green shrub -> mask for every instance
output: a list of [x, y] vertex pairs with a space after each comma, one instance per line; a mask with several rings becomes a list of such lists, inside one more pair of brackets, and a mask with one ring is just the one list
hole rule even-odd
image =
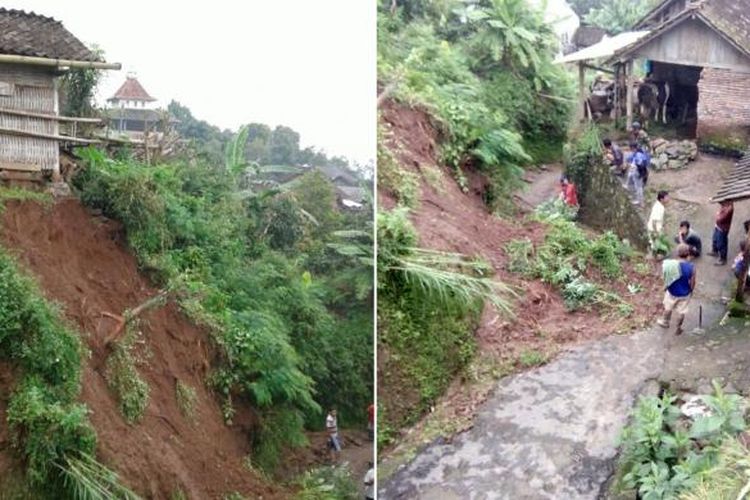
[[341, 467], [323, 467], [307, 471], [298, 481], [300, 489], [295, 498], [298, 500], [353, 500], [361, 498], [357, 486], [357, 482], [352, 478], [351, 473], [347, 468]]
[[720, 446], [727, 438], [745, 430], [747, 424], [744, 420], [741, 400], [739, 396], [725, 394], [719, 384], [714, 381], [714, 395], [705, 395], [701, 397], [711, 411], [711, 414], [698, 417], [692, 422], [680, 418], [679, 408], [675, 404], [676, 398], [667, 394], [660, 398], [651, 397], [640, 399], [634, 411], [631, 424], [624, 429], [621, 440], [622, 448], [619, 465], [620, 473], [618, 484], [621, 490], [636, 490], [641, 497], [659, 499], [675, 498], [694, 489], [700, 481], [705, 481], [712, 469], [719, 464]]
[[137, 337], [136, 328], [129, 328], [122, 340], [115, 344], [113, 351], [107, 359], [105, 375], [110, 389], [116, 394], [122, 414], [127, 422], [132, 424], [140, 420], [144, 413], [148, 403], [150, 390], [146, 381], [138, 374], [137, 367], [138, 362], [133, 351]]

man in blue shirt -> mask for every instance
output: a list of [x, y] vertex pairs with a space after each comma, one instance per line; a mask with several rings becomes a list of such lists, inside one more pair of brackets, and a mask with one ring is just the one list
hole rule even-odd
[[682, 327], [691, 296], [694, 290], [696, 281], [696, 272], [694, 264], [690, 262], [692, 258], [690, 247], [684, 243], [677, 246], [678, 259], [668, 259], [663, 262], [663, 274], [665, 287], [664, 306], [664, 315], [657, 322], [662, 328], [669, 328], [672, 312], [677, 311], [677, 328], [674, 335], [679, 335], [683, 333]]

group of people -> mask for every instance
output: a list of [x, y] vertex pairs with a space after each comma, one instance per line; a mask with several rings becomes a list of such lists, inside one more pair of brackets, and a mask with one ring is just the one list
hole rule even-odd
[[[341, 442], [338, 431], [337, 418], [337, 409], [331, 408], [326, 416], [325, 424], [328, 438], [327, 441], [327, 447], [329, 451], [331, 463], [337, 463], [341, 452]], [[363, 480], [365, 491], [365, 500], [370, 500], [374, 499], [374, 465], [371, 460], [368, 464], [368, 469]], [[375, 408], [374, 404], [370, 404], [367, 409], [368, 423], [367, 421], [368, 439], [374, 441], [375, 419]]]
[[626, 156], [618, 145], [607, 138], [603, 139], [604, 155], [605, 159], [614, 174], [626, 178], [626, 187], [634, 196], [634, 204], [642, 206], [644, 202], [644, 189], [646, 185], [651, 161], [649, 139], [647, 132], [641, 126], [637, 121], [632, 124], [628, 145], [629, 151]]
[[[662, 264], [662, 274], [665, 290], [663, 302], [664, 311], [662, 317], [656, 322], [662, 327], [669, 328], [673, 312], [677, 315], [676, 336], [684, 332], [682, 326], [696, 283], [696, 269], [692, 261], [702, 255], [702, 241], [699, 235], [692, 229], [689, 221], [685, 220], [680, 223], [678, 232], [674, 239], [677, 244], [676, 259], [665, 259]], [[722, 201], [715, 215], [711, 249], [706, 255], [716, 257], [715, 266], [723, 266], [727, 264], [729, 233], [734, 213], [733, 201]], [[668, 192], [660, 191], [649, 218], [648, 227], [653, 239], [662, 230], [665, 207], [669, 200]], [[744, 266], [744, 254], [746, 250], [746, 239], [739, 243], [739, 252], [733, 262], [732, 269], [736, 277], [740, 278], [742, 272], [746, 272], [750, 277], [750, 267]], [[745, 233], [750, 229], [750, 220], [744, 222]]]

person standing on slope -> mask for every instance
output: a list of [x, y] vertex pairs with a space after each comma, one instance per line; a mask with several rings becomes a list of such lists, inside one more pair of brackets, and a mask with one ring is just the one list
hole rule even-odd
[[677, 246], [677, 259], [665, 259], [662, 264], [662, 272], [664, 281], [665, 293], [663, 301], [664, 311], [662, 318], [657, 320], [657, 324], [663, 328], [669, 328], [673, 311], [677, 312], [677, 327], [674, 335], [681, 335], [683, 331], [683, 324], [690, 300], [695, 288], [696, 278], [695, 266], [692, 262], [690, 247], [684, 243]]
[[336, 464], [341, 451], [341, 446], [337, 426], [337, 413], [335, 409], [331, 409], [326, 418], [326, 428], [328, 435], [328, 441], [327, 445], [330, 453], [331, 462]]

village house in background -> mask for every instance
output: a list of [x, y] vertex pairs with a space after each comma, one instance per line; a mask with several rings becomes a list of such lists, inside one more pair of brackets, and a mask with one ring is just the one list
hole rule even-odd
[[[60, 146], [70, 144], [88, 144], [96, 141], [75, 137], [78, 124], [100, 121], [92, 118], [60, 117], [59, 89], [58, 78], [71, 68], [121, 69], [119, 64], [110, 64], [101, 60], [59, 22], [49, 17], [17, 10], [0, 8], [0, 99], [0, 179], [14, 181], [30, 181], [41, 180], [46, 174], [56, 181], [60, 180]], [[62, 134], [66, 129], [70, 135]]]
[[154, 104], [157, 100], [148, 93], [134, 74], [130, 72], [124, 82], [111, 98], [107, 99], [108, 108], [106, 114], [110, 131], [124, 134], [135, 139], [143, 139], [144, 133], [159, 131], [162, 117], [158, 110], [154, 109]]
[[[722, 136], [737, 134], [746, 140], [750, 132], [750, 5], [750, 0], [705, 0], [698, 2], [683, 0], [665, 0], [632, 27], [633, 31], [625, 32], [558, 59], [559, 63], [576, 63], [579, 68], [579, 92], [582, 100], [580, 108], [592, 118], [602, 117], [625, 118], [628, 129], [634, 120], [655, 121], [679, 131], [683, 137], [694, 138], [712, 134]], [[609, 85], [598, 95], [584, 87], [584, 74], [587, 68], [609, 75]], [[635, 72], [642, 64], [645, 69], [646, 81], [638, 81]]]

